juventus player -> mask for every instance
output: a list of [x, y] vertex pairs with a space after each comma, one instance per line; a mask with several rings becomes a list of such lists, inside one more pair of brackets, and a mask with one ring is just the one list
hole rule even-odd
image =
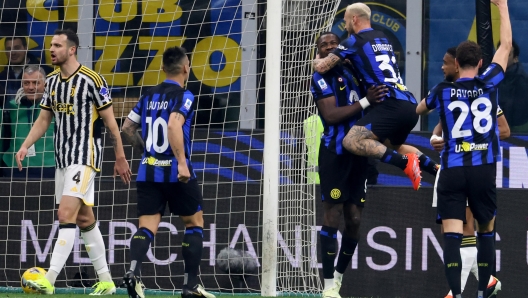
[[[182, 254], [184, 261], [184, 283], [181, 296], [185, 298], [199, 297], [214, 298], [213, 294], [207, 292], [198, 282], [198, 274], [203, 248], [203, 198], [190, 159], [191, 137], [191, 126], [194, 113], [194, 95], [183, 87], [190, 74], [189, 60], [183, 48], [171, 46], [163, 54], [163, 70], [166, 75], [166, 80], [144, 93], [123, 124], [123, 134], [128, 141], [144, 155], [138, 170], [137, 181], [137, 209], [139, 220], [139, 228], [132, 238], [130, 245], [131, 262], [129, 270], [123, 278], [130, 298], [145, 298], [140, 278], [142, 262], [154, 240], [159, 224], [167, 205], [171, 213], [180, 216], [185, 226], [185, 231], [182, 243]], [[142, 132], [141, 136], [136, 132], [140, 126]]]
[[114, 174], [119, 174], [124, 183], [130, 183], [131, 173], [125, 157], [118, 126], [114, 117], [108, 85], [103, 77], [78, 62], [75, 55], [79, 44], [78, 36], [72, 30], [56, 30], [52, 39], [50, 51], [52, 64], [60, 67], [47, 76], [41, 107], [42, 111], [17, 154], [16, 158], [19, 170], [23, 169], [21, 162], [25, 157], [29, 148], [42, 136], [49, 126], [53, 117], [55, 117], [54, 139], [56, 168], [55, 185], [56, 201], [59, 205], [57, 214], [60, 226], [57, 240], [55, 244], [50, 263], [46, 276], [34, 281], [28, 281], [29, 286], [43, 294], [53, 294], [55, 281], [72, 250], [76, 234], [76, 225], [80, 228], [87, 252], [101, 281], [94, 285], [94, 292], [89, 295], [109, 295], [115, 293], [116, 289], [111, 277], [105, 255], [105, 247], [101, 233], [96, 222], [92, 208], [94, 204], [94, 180], [96, 173], [100, 171], [102, 159], [101, 122], [105, 124], [115, 151], [116, 159]]
[[494, 230], [494, 223], [497, 210], [496, 187], [496, 163], [501, 160], [497, 123], [498, 97], [497, 85], [503, 80], [512, 44], [512, 33], [507, 2], [506, 0], [491, 0], [498, 8], [500, 15], [500, 46], [494, 55], [492, 63], [480, 76], [477, 69], [482, 65], [482, 55], [480, 47], [475, 42], [465, 41], [459, 45], [456, 52], [456, 60], [459, 70], [459, 79], [454, 82], [444, 81], [433, 88], [425, 100], [418, 105], [416, 112], [423, 115], [434, 109], [438, 109], [445, 141], [438, 181], [438, 211], [444, 232], [444, 266], [448, 283], [455, 298], [461, 298], [461, 273], [462, 263], [460, 249], [463, 237], [463, 222], [466, 218], [466, 200], [478, 224], [477, 242], [478, 246], [477, 260], [479, 280], [477, 298], [488, 297], [487, 290], [495, 255]]

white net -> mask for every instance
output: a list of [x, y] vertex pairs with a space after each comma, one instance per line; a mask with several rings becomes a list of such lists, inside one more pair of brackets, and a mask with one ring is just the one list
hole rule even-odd
[[[262, 176], [263, 164], [266, 20], [266, 1], [250, 0], [198, 1], [108, 0], [36, 0], [32, 1], [2, 1], [1, 10], [0, 70], [14, 76], [0, 82], [2, 111], [2, 177], [0, 181], [0, 200], [4, 206], [0, 214], [0, 287], [18, 287], [21, 273], [33, 266], [48, 268], [53, 244], [58, 230], [54, 195], [52, 131], [35, 145], [36, 156], [27, 158], [29, 168], [19, 173], [12, 158], [26, 136], [38, 112], [37, 107], [17, 103], [15, 95], [21, 84], [16, 55], [27, 57], [25, 62], [50, 64], [49, 44], [55, 28], [69, 28], [78, 32], [80, 38], [79, 61], [103, 75], [111, 87], [115, 117], [121, 120], [127, 115], [144, 89], [162, 82], [161, 55], [166, 47], [182, 46], [188, 50], [192, 69], [187, 87], [197, 98], [191, 158], [203, 192], [205, 217], [203, 260], [201, 264], [201, 281], [208, 290], [230, 292], [259, 292], [262, 281], [260, 277], [262, 234]], [[316, 112], [309, 91], [314, 42], [319, 33], [331, 26], [339, 1], [325, 0], [283, 0], [282, 32], [276, 34], [282, 41], [280, 143], [281, 151], [277, 285], [279, 292], [308, 294], [320, 292], [316, 254], [315, 189], [305, 145], [314, 138], [305, 139], [304, 120]], [[112, 178], [114, 154], [111, 146], [106, 144], [102, 171], [96, 181], [96, 216], [106, 244], [107, 258], [114, 280], [119, 285], [129, 262], [128, 246], [137, 226], [135, 184], [128, 188]], [[142, 270], [142, 280], [149, 290], [179, 290], [183, 282], [183, 262], [180, 249], [183, 229], [180, 219], [166, 214]], [[82, 289], [95, 281], [96, 277], [82, 242], [79, 238], [56, 284], [58, 288], [72, 287]], [[134, 173], [141, 161], [141, 154], [127, 145], [125, 149]], [[229, 247], [229, 269], [220, 252]]]

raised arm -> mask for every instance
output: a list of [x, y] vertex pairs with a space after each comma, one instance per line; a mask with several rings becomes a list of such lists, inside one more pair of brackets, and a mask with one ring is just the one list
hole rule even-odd
[[117, 123], [115, 119], [112, 107], [108, 106], [109, 107], [98, 111], [100, 115], [103, 120], [106, 127], [115, 152], [116, 159], [116, 163], [114, 169], [114, 176], [118, 173], [125, 184], [129, 184], [131, 180], [131, 171], [125, 156], [122, 142]]
[[126, 119], [122, 126], [122, 132], [123, 136], [134, 148], [140, 152], [144, 152], [144, 142], [142, 138], [137, 130], [138, 129], [140, 125], [136, 123], [128, 118], [126, 118]]
[[506, 71], [509, 53], [510, 53], [512, 46], [512, 31], [507, 2], [507, 0], [491, 0], [498, 8], [500, 15], [500, 46], [497, 50], [493, 58], [492, 62], [500, 65], [504, 71]]

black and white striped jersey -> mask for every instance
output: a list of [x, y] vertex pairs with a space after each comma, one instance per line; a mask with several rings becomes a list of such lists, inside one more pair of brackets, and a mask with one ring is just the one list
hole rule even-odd
[[101, 130], [103, 126], [103, 122], [99, 115], [98, 111], [111, 107], [112, 101], [107, 83], [102, 76], [82, 64], [69, 78], [61, 78], [60, 68], [56, 70], [47, 76], [44, 94], [40, 104], [42, 108], [53, 112], [55, 119], [54, 139], [56, 168], [64, 168], [71, 165], [87, 165], [99, 172], [102, 161], [102, 145]]

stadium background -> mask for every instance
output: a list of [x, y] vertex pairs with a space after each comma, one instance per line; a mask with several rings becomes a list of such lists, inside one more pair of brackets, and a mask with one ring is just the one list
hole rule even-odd
[[[233, 132], [223, 125], [226, 130], [201, 130], [200, 126], [213, 119], [212, 127], [226, 121], [236, 122], [239, 112], [241, 87], [240, 66], [235, 53], [223, 50], [227, 43], [241, 45], [243, 13], [235, 8], [241, 0], [221, 1], [181, 1], [182, 14], [176, 14], [179, 18], [164, 21], [165, 26], [151, 24], [140, 15], [131, 19], [124, 14], [119, 22], [108, 22], [100, 14], [96, 15], [94, 61], [105, 55], [116, 58], [115, 68], [94, 63], [93, 67], [111, 82], [117, 117], [125, 116], [141, 90], [141, 85], [152, 85], [158, 82], [152, 74], [158, 71], [147, 67], [162, 54], [134, 48], [136, 42], [157, 44], [168, 37], [177, 43], [184, 37], [183, 45], [191, 52], [199, 50], [201, 45], [218, 45], [218, 51], [203, 59], [213, 72], [193, 70], [189, 89], [200, 96], [201, 111], [197, 117], [196, 139], [211, 140], [207, 145], [195, 141], [192, 154], [199, 153], [203, 158], [193, 160], [202, 182], [220, 182], [218, 186], [204, 188], [204, 196], [213, 199], [219, 195], [237, 197], [237, 192], [245, 193], [242, 201], [229, 204], [230, 211], [220, 200], [210, 209], [233, 214], [225, 218], [216, 214], [214, 223], [206, 217], [206, 222], [216, 225], [216, 245], [204, 249], [203, 274], [216, 270], [209, 262], [222, 247], [219, 243], [229, 243], [234, 237], [237, 247], [251, 251], [250, 242], [242, 240], [246, 234], [258, 256], [260, 249], [257, 240], [261, 234], [258, 221], [260, 206], [263, 136], [261, 130], [264, 121], [257, 122], [255, 130]], [[380, 169], [379, 185], [371, 189], [363, 219], [363, 240], [359, 246], [357, 267], [346, 277], [344, 291], [356, 295], [377, 295], [381, 297], [407, 296], [401, 281], [412, 282], [417, 297], [446, 291], [439, 254], [430, 240], [433, 236], [441, 242], [438, 226], [433, 223], [435, 212], [430, 206], [432, 177], [425, 176], [425, 186], [419, 193], [400, 187], [410, 185], [400, 173], [382, 165]], [[528, 182], [528, 136], [516, 135], [502, 142], [504, 159], [499, 168], [498, 182], [501, 214], [497, 229], [500, 239], [497, 248], [500, 259], [499, 276], [506, 286], [503, 297], [521, 297], [514, 293], [527, 293], [528, 287], [523, 281], [528, 263], [528, 224], [525, 186]], [[0, 286], [17, 286], [19, 272], [8, 268], [25, 268], [35, 265], [45, 267], [49, 266], [49, 254], [41, 261], [38, 257], [51, 241], [39, 236], [38, 240], [31, 238], [30, 219], [39, 235], [50, 235], [51, 226], [36, 226], [37, 222], [53, 222], [52, 182], [14, 182], [10, 188], [1, 187], [0, 200], [9, 203], [9, 216], [0, 216], [0, 264], [6, 264], [0, 277]], [[423, 2], [423, 93], [442, 79], [441, 62], [445, 49], [467, 38], [474, 39], [474, 1], [431, 0]], [[42, 50], [56, 28], [63, 25], [76, 27], [77, 12], [59, 5], [76, 4], [77, 0], [27, 1], [28, 7], [23, 7], [24, 1], [6, 0], [2, 5], [0, 36], [15, 34], [30, 37], [29, 49], [46, 63], [50, 59]], [[134, 200], [134, 192], [121, 189], [110, 192], [117, 184], [102, 180], [98, 192], [99, 205], [111, 206], [97, 211], [107, 246], [114, 255], [113, 263], [123, 263], [126, 238], [119, 238], [111, 244], [111, 223], [123, 233], [123, 225], [136, 225], [134, 205], [127, 205]], [[373, 27], [386, 31], [401, 54], [405, 46], [406, 10], [405, 1], [369, 1], [373, 11]], [[528, 17], [523, 0], [509, 0], [514, 38], [521, 47], [520, 61], [528, 61], [528, 37], [524, 33], [528, 27]], [[182, 275], [180, 261], [166, 265], [147, 265], [145, 271], [153, 275]], [[408, 141], [432, 156], [438, 156], [429, 149], [429, 133], [415, 133]], [[229, 289], [233, 287], [226, 276], [204, 279], [205, 287]], [[342, 0], [332, 31], [342, 35], [341, 24], [343, 9], [351, 1]], [[288, 146], [304, 146], [301, 132], [289, 136]], [[167, 259], [172, 251], [162, 248], [154, 251], [158, 260]], [[283, 156], [283, 162], [294, 169], [301, 161], [289, 156]], [[84, 253], [76, 259], [73, 255], [67, 264], [79, 264], [87, 261]], [[422, 128], [427, 131], [437, 120], [423, 119]], [[122, 266], [112, 265], [113, 277], [121, 275]], [[248, 278], [249, 288], [258, 289], [257, 278]], [[166, 247], [162, 236], [157, 238], [156, 246]], [[124, 29], [133, 33], [123, 37], [117, 32]], [[0, 54], [0, 70], [6, 63], [5, 56]], [[179, 234], [174, 234], [171, 243], [180, 243]], [[220, 80], [216, 79], [223, 71], [231, 75]], [[404, 66], [405, 55], [399, 54], [399, 65]], [[47, 9], [51, 10], [55, 19], [47, 20]], [[378, 231], [369, 243], [368, 234]], [[289, 183], [290, 177], [282, 177], [282, 183]], [[107, 163], [103, 175], [110, 176]], [[67, 271], [62, 273], [62, 279], [72, 274]], [[171, 222], [178, 227], [179, 221], [173, 218]], [[3, 38], [0, 42], [0, 51], [4, 50]], [[238, 149], [246, 151], [244, 155], [237, 154]], [[39, 200], [39, 204], [28, 204], [32, 200]], [[112, 156], [112, 152], [105, 152], [105, 158]], [[245, 222], [245, 227], [240, 227], [237, 222]], [[201, 26], [205, 19], [210, 26]], [[362, 288], [353, 287], [361, 282]], [[182, 282], [174, 278], [175, 285]], [[263, 108], [256, 113], [263, 115]], [[205, 241], [212, 236], [206, 234]], [[248, 188], [248, 182], [255, 182]]]

